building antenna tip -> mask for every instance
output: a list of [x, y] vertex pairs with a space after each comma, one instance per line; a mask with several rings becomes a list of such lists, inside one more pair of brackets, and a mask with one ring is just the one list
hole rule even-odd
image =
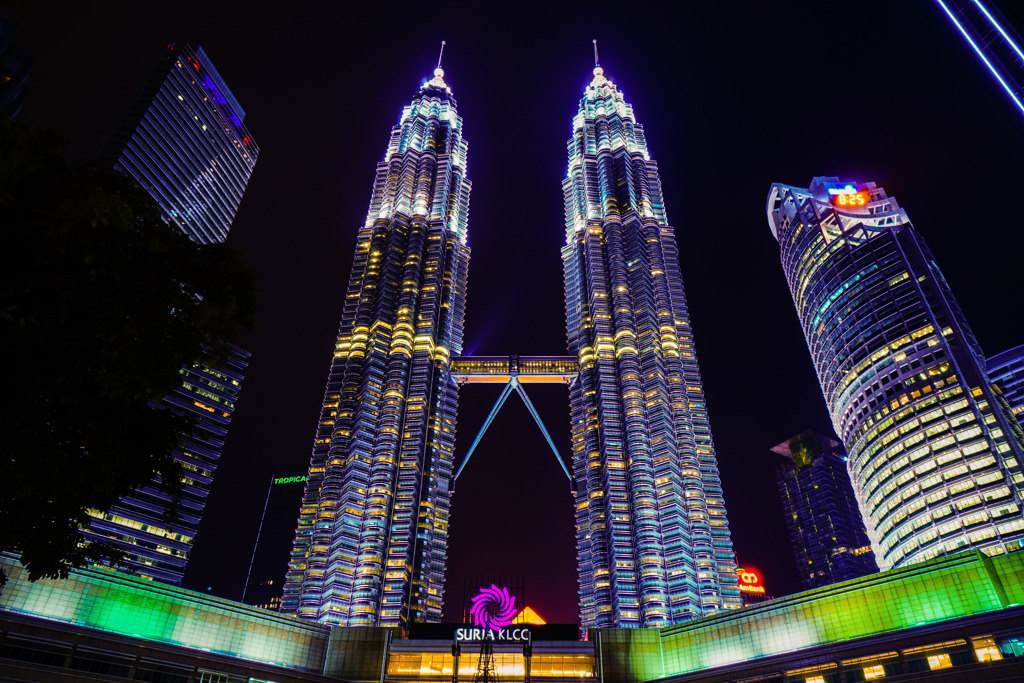
[[441, 43], [441, 47], [438, 62], [437, 68], [440, 69], [441, 67], [443, 55], [444, 47], [446, 43], [446, 41], [442, 40]]
[[592, 39], [594, 50], [595, 68], [600, 66], [599, 62], [597, 44], [597, 39]]

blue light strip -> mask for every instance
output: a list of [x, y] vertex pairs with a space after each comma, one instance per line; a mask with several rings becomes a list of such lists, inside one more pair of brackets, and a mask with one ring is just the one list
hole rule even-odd
[[1012, 39], [995, 19], [980, 2], [980, 0], [973, 0], [975, 5], [984, 13], [987, 18], [1014, 50], [1021, 59], [1024, 60], [1024, 54]]
[[453, 481], [457, 480], [470, 458], [482, 439], [485, 433], [500, 410], [503, 404], [514, 388], [515, 377], [506, 384], [498, 399], [473, 442], [465, 458], [453, 477]]
[[995, 68], [961, 24], [955, 17], [943, 0], [936, 0], [968, 42], [1013, 100], [1020, 110], [1024, 113], [1024, 106]]

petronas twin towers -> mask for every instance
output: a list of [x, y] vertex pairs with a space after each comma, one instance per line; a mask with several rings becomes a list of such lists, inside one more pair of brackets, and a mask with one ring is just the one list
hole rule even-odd
[[[631, 106], [598, 66], [574, 120], [565, 190], [566, 242], [563, 248], [569, 352], [573, 467], [581, 622], [584, 627], [661, 627], [740, 605], [735, 563], [682, 282], [673, 228], [668, 225], [657, 168]], [[440, 621], [452, 490], [458, 384], [453, 376], [453, 361], [472, 365], [472, 359], [461, 355], [469, 254], [467, 235], [470, 183], [466, 175], [467, 147], [453, 97], [438, 67], [393, 128], [384, 160], [377, 167], [368, 215], [361, 227], [315, 442], [281, 610], [330, 624], [407, 627], [411, 623]]]

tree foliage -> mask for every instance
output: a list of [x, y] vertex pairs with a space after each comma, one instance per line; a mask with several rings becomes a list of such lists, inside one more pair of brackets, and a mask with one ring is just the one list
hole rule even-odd
[[129, 178], [101, 162], [68, 162], [61, 157], [62, 140], [53, 133], [37, 133], [0, 119], [0, 355], [3, 359], [2, 415], [5, 426], [0, 453], [0, 549], [19, 553], [31, 579], [65, 576], [69, 568], [100, 561], [117, 561], [121, 555], [111, 546], [83, 543], [78, 529], [88, 522], [87, 509], [106, 510], [124, 494], [156, 478], [175, 498], [180, 494], [182, 470], [170, 452], [191, 420], [150, 406], [152, 402], [181, 385], [180, 369], [206, 353], [225, 358], [224, 340], [231, 339], [240, 327], [251, 327], [255, 309], [255, 275], [245, 267], [239, 253], [223, 245], [198, 245], [163, 220], [156, 202]]

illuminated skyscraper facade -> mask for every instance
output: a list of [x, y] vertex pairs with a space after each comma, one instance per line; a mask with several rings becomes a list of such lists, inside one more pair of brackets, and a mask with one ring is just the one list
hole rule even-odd
[[159, 482], [154, 481], [121, 498], [108, 511], [88, 510], [90, 522], [82, 531], [84, 538], [108, 543], [125, 552], [125, 564], [138, 576], [173, 584], [181, 582], [211, 487], [250, 358], [250, 353], [228, 344], [227, 358], [216, 369], [200, 362], [181, 369], [182, 384], [176, 391], [160, 399], [155, 405], [179, 415], [189, 415], [194, 421], [194, 427], [182, 436], [172, 453], [183, 467], [184, 477], [181, 500], [175, 519], [169, 520], [166, 515], [171, 506], [170, 496], [159, 489]]
[[[117, 169], [134, 178], [158, 203], [164, 218], [198, 243], [209, 244], [225, 241], [259, 151], [241, 122], [245, 114], [202, 48], [173, 44], [169, 46], [101, 155]], [[109, 543], [126, 552], [126, 564], [140, 576], [168, 583], [180, 584], [212, 483], [249, 360], [250, 353], [228, 344], [223, 363], [205, 359], [181, 369], [182, 384], [176, 391], [153, 403], [156, 407], [192, 417], [195, 427], [183, 435], [173, 454], [184, 468], [183, 494], [176, 519], [166, 518], [172, 502], [155, 481], [122, 498], [107, 511], [88, 510], [91, 520], [82, 533], [85, 538]]]
[[568, 145], [569, 164], [564, 186], [567, 240], [563, 248], [569, 352], [579, 358], [579, 377], [570, 388], [581, 620], [584, 627], [661, 627], [741, 605], [736, 566], [682, 282], [674, 232], [667, 220], [656, 163], [650, 158], [644, 133], [623, 95], [598, 67], [583, 96]]
[[997, 385], [1019, 423], [1024, 417], [1024, 344], [995, 355], [987, 359], [986, 366], [991, 382]]
[[167, 219], [198, 243], [208, 244], [225, 241], [260, 151], [243, 124], [245, 113], [202, 48], [194, 49], [186, 44], [171, 44], [167, 49], [105, 149], [102, 156], [120, 170], [131, 176], [156, 199]]
[[815, 178], [807, 189], [778, 184], [771, 187], [766, 208], [769, 226], [780, 245], [782, 264], [834, 426], [849, 453], [848, 470], [877, 560], [883, 570], [915, 563], [971, 545], [992, 554], [1019, 549], [1024, 535], [1021, 494], [1024, 487], [1020, 428], [987, 379], [984, 356], [931, 253], [896, 201], [873, 183], [840, 183], [837, 178]]
[[456, 104], [439, 68], [404, 110], [390, 137], [384, 160], [378, 164], [369, 211], [357, 237], [356, 250], [318, 428], [281, 610], [326, 623], [404, 627], [413, 622], [437, 622], [441, 617], [455, 431], [457, 387], [449, 380], [450, 358], [461, 351], [468, 262], [467, 224], [470, 183], [466, 175], [467, 148]]
[[809, 429], [770, 449], [784, 458], [776, 467], [776, 484], [783, 507], [787, 529], [802, 589], [808, 590], [864, 576], [878, 571], [846, 467], [847, 456], [841, 445], [833, 439]]

